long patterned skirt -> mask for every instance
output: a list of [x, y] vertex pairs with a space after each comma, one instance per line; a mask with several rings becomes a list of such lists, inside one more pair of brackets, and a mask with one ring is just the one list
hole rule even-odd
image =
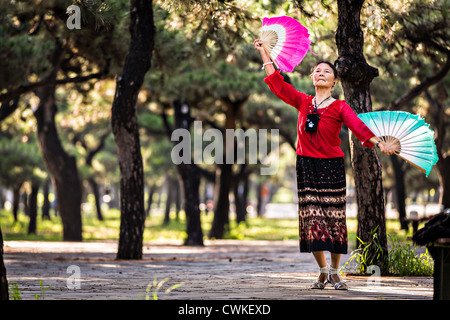
[[297, 163], [296, 165], [297, 175], [299, 217], [299, 230], [300, 252], [325, 251], [329, 251], [333, 253], [347, 253], [346, 203], [346, 186], [344, 158], [321, 159], [315, 158], [305, 157], [297, 155]]

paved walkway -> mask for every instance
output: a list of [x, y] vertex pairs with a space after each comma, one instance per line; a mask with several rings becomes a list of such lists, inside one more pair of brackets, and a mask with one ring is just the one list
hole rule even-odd
[[[159, 282], [167, 279], [156, 292], [158, 299], [200, 300], [205, 299], [281, 299], [286, 300], [301, 299], [343, 299], [362, 300], [383, 299], [430, 300], [433, 296], [433, 279], [429, 277], [385, 277], [377, 278], [348, 276], [344, 278], [350, 287], [350, 291], [336, 291], [331, 286], [323, 290], [310, 290], [309, 286], [317, 276], [317, 268], [311, 254], [299, 254], [297, 241], [257, 241], [216, 240], [205, 242], [205, 247], [185, 247], [176, 242], [168, 243], [150, 243], [145, 245], [143, 259], [138, 261], [116, 260], [117, 242], [108, 241], [75, 243], [61, 242], [7, 241], [4, 246], [8, 281], [18, 285], [22, 299], [35, 299], [35, 294], [41, 294], [39, 279], [45, 288], [51, 286], [44, 294], [45, 300], [90, 299], [107, 299], [132, 300], [145, 298], [148, 287], [155, 279]], [[165, 290], [179, 283], [184, 284], [165, 295]], [[342, 258], [344, 262], [349, 255]]]

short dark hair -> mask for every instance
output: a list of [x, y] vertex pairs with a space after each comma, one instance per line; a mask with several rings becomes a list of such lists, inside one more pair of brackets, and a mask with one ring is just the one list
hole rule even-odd
[[318, 65], [324, 63], [328, 65], [332, 68], [335, 80], [336, 79], [338, 78], [338, 73], [336, 67], [330, 62], [326, 60], [318, 60], [311, 69], [310, 71], [310, 75], [312, 75], [312, 74]]

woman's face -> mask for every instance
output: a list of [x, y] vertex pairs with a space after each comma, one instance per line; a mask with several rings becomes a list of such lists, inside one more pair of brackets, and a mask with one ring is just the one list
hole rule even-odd
[[329, 65], [325, 63], [320, 63], [314, 70], [312, 74], [313, 83], [315, 87], [317, 87], [330, 88], [334, 86], [336, 81], [337, 81], [334, 76], [333, 70]]

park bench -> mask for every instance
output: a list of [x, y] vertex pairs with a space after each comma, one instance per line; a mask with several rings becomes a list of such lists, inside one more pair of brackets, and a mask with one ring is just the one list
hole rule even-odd
[[426, 245], [427, 248], [434, 261], [434, 272], [433, 276], [434, 280], [434, 300], [450, 300], [450, 227], [449, 223], [450, 215], [450, 209], [445, 209], [444, 212], [434, 216], [425, 224], [424, 228], [414, 232], [413, 239], [414, 242], [419, 245]]
[[418, 213], [415, 211], [413, 211], [409, 214], [411, 215], [407, 218], [404, 218], [403, 221], [404, 221], [409, 225], [411, 222], [413, 229], [413, 235], [418, 229], [419, 223], [422, 222], [427, 221], [433, 218], [436, 214], [431, 215], [422, 217], [418, 217]]
[[450, 238], [438, 238], [432, 242], [427, 245], [428, 250], [433, 258], [434, 260], [434, 300], [450, 300]]

